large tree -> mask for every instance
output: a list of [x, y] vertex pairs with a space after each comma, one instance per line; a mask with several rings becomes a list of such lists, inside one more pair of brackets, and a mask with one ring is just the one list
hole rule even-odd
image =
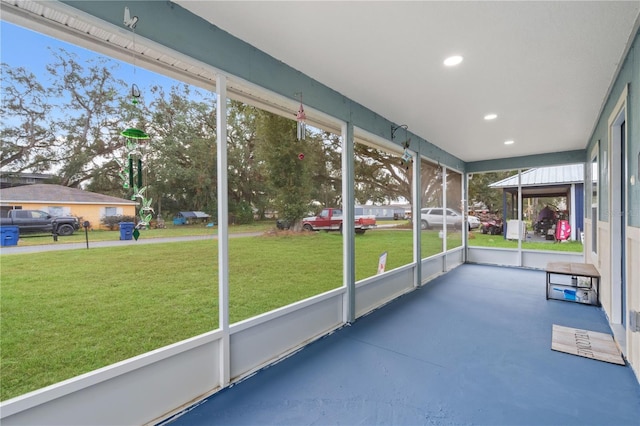
[[275, 115], [265, 111], [259, 111], [257, 133], [259, 141], [256, 148], [260, 165], [265, 171], [266, 180], [271, 196], [271, 200], [280, 217], [290, 221], [295, 229], [299, 228], [299, 220], [308, 213], [312, 199], [312, 187], [310, 158], [306, 158], [313, 144], [311, 137], [299, 142], [296, 137], [296, 124], [294, 120]]
[[115, 150], [122, 146], [122, 139], [119, 134], [124, 120], [123, 114], [128, 96], [128, 89], [123, 81], [116, 79], [111, 70], [113, 63], [101, 57], [91, 59], [81, 65], [76, 55], [61, 49], [53, 53], [56, 61], [46, 67], [53, 78], [51, 90], [59, 108], [54, 117], [59, 130], [58, 137], [64, 142], [58, 146], [58, 157], [57, 172], [62, 185], [76, 187], [103, 173], [102, 168], [111, 158]]
[[229, 208], [230, 214], [235, 223], [252, 221], [254, 209], [258, 217], [264, 217], [266, 211], [269, 207], [269, 196], [267, 183], [264, 175], [266, 168], [259, 158], [257, 129], [260, 110], [256, 108], [237, 101], [229, 101], [228, 106], [227, 152], [228, 168], [228, 178]]
[[164, 209], [174, 212], [181, 210], [200, 210], [216, 214], [217, 209], [216, 134], [215, 122], [216, 116], [215, 99], [195, 91], [189, 86], [183, 84], [173, 86], [168, 94], [160, 87], [153, 87], [152, 92], [156, 96], [151, 103], [152, 115], [148, 128], [152, 137], [146, 149], [148, 197], [157, 197], [162, 206], [158, 210]]
[[[134, 156], [143, 161], [143, 178], [147, 199], [153, 198], [155, 211], [203, 210], [215, 215], [217, 207], [216, 144], [216, 107], [214, 94], [199, 91], [185, 84], [177, 84], [168, 89], [163, 87], [142, 88], [143, 96], [134, 104], [131, 97], [131, 87], [113, 76], [113, 62], [99, 58], [80, 63], [76, 56], [61, 50], [54, 53], [54, 62], [47, 67], [51, 78], [40, 82], [23, 68], [13, 69], [3, 64], [2, 133], [2, 172], [48, 172], [57, 174], [59, 183], [121, 197], [132, 197], [132, 189], [123, 187], [123, 170], [131, 147], [120, 133], [126, 128], [137, 127], [152, 136], [148, 141], [134, 141], [137, 146]], [[255, 212], [262, 217], [267, 210], [275, 209], [284, 217], [296, 220], [317, 206], [340, 206], [342, 202], [342, 172], [341, 139], [338, 135], [308, 128], [306, 141], [296, 141], [294, 119], [277, 116], [236, 101], [228, 101], [228, 152], [229, 204], [231, 217], [251, 220]], [[355, 193], [357, 201], [385, 204], [401, 198], [411, 199], [411, 172], [400, 160], [400, 156], [358, 143], [355, 148]], [[429, 200], [442, 190], [436, 175], [430, 171], [423, 171], [422, 182]]]
[[2, 127], [0, 131], [0, 168], [5, 172], [14, 172], [18, 173], [23, 171], [40, 172], [48, 172], [57, 163], [60, 144], [56, 138], [56, 125], [51, 119], [51, 113], [54, 107], [50, 102], [51, 90], [43, 86], [34, 75], [22, 67], [14, 68], [9, 67], [6, 63], [2, 63], [2, 96], [0, 106], [0, 113], [2, 117]]
[[490, 185], [508, 177], [516, 175], [518, 171], [505, 171], [501, 172], [497, 172], [477, 173], [473, 174], [469, 180], [469, 204], [471, 209], [474, 204], [485, 205], [488, 210], [494, 212], [502, 209], [502, 189], [491, 188]]
[[406, 164], [402, 162], [399, 155], [362, 144], [355, 144], [355, 167], [354, 172], [356, 184], [355, 197], [357, 202], [362, 203], [369, 201], [378, 204], [387, 204], [392, 201], [400, 198], [411, 199], [411, 173]]

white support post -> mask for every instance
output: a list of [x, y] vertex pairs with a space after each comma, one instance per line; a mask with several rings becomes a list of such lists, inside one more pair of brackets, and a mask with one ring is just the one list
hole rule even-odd
[[461, 183], [462, 187], [462, 208], [464, 209], [463, 214], [463, 247], [463, 263], [467, 262], [468, 251], [469, 231], [469, 223], [468, 216], [469, 212], [468, 199], [468, 186], [469, 174], [465, 172]]
[[442, 273], [447, 271], [447, 230], [447, 189], [447, 166], [441, 166], [442, 171], [441, 179], [443, 191], [442, 209], [442, 213], [443, 217], [442, 222], [443, 222], [441, 231], [442, 233], [442, 237], [441, 246], [443, 254], [442, 259]]
[[355, 220], [354, 207], [354, 200], [355, 194], [354, 187], [355, 183], [354, 178], [354, 131], [353, 124], [350, 122], [342, 125], [342, 176], [343, 216], [343, 282], [346, 289], [346, 299], [344, 305], [344, 313], [343, 317], [345, 322], [350, 323], [354, 322], [356, 314], [355, 291], [355, 230], [353, 225]]
[[218, 209], [218, 262], [219, 270], [218, 274], [219, 282], [218, 296], [219, 300], [219, 328], [224, 332], [220, 344], [220, 387], [226, 387], [230, 382], [230, 348], [229, 325], [229, 272], [228, 267], [229, 263], [228, 244], [228, 202], [227, 149], [227, 95], [226, 76], [218, 74], [216, 83], [217, 95], [217, 135], [217, 175]]
[[419, 287], [421, 284], [422, 273], [421, 272], [421, 230], [420, 226], [421, 190], [421, 161], [417, 153], [413, 152], [410, 152], [414, 159], [413, 163], [412, 176], [413, 181], [412, 190], [412, 206], [413, 250], [413, 257], [415, 265], [414, 282], [414, 287]]
[[521, 180], [522, 170], [518, 168], [518, 223], [518, 265], [520, 268], [523, 264], [522, 255], [522, 241], [525, 236], [523, 233], [523, 224], [524, 224], [522, 212], [522, 189]]
[[576, 190], [575, 185], [576, 184], [572, 183], [570, 189], [570, 206], [568, 206], [570, 210], [569, 218], [570, 222], [571, 232], [571, 240], [573, 241], [577, 240], [576, 219], [576, 198], [575, 200], [576, 194]]

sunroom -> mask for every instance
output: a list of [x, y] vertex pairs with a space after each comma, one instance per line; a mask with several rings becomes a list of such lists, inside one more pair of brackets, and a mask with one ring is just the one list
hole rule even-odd
[[[155, 424], [172, 418], [202, 400], [264, 376], [267, 367], [301, 356], [303, 350], [374, 316], [382, 323], [386, 309], [434, 294], [436, 288], [446, 287], [447, 276], [464, 280], [474, 273], [507, 276], [544, 289], [544, 270], [551, 261], [591, 264], [599, 273], [598, 307], [542, 299], [534, 303], [581, 318], [601, 317], [616, 341], [636, 382], [630, 388], [629, 416], [637, 414], [640, 372], [640, 257], [640, 96], [635, 88], [640, 84], [640, 4], [636, 2], [475, 3], [441, 2], [340, 2], [50, 1], [46, 2], [2, 0], [2, 19], [188, 83], [215, 94], [215, 149], [217, 246], [207, 249], [216, 270], [211, 275], [212, 309], [202, 331], [1, 402], [2, 424]], [[237, 262], [242, 248], [229, 238], [229, 207], [233, 190], [229, 157], [232, 150], [231, 100], [288, 120], [298, 129], [294, 169], [317, 155], [325, 155], [326, 163], [339, 159], [331, 170], [334, 186], [325, 190], [339, 201], [345, 222], [355, 221], [355, 205], [367, 202], [356, 178], [359, 168], [379, 161], [386, 172], [378, 176], [385, 186], [398, 185], [396, 202], [410, 203], [412, 221], [403, 228], [388, 230], [382, 227], [361, 236], [348, 229], [308, 244], [294, 259], [305, 259], [305, 269], [270, 264], [281, 269], [280, 280], [265, 283], [265, 294], [291, 291], [287, 286], [312, 273], [318, 284], [314, 293], [293, 294], [287, 302], [248, 316], [233, 304], [244, 265]], [[488, 238], [444, 222], [439, 228], [422, 230], [418, 221], [423, 207], [446, 207], [466, 215], [476, 202], [488, 203], [496, 196], [474, 186], [478, 181], [509, 177], [521, 181], [522, 173], [535, 167], [584, 164], [584, 242], [550, 242], [538, 247], [526, 240], [528, 203], [519, 184], [502, 220], [516, 222], [515, 234]], [[343, 422], [410, 423], [421, 417], [363, 417]], [[310, 424], [319, 419], [312, 416], [274, 418], [266, 423]], [[574, 417], [538, 417], [540, 423], [582, 422], [579, 412]], [[454, 309], [442, 321], [440, 333], [456, 322]], [[430, 407], [423, 423], [438, 421], [438, 410]], [[490, 303], [479, 296], [473, 309], [489, 308]], [[252, 272], [256, 284], [266, 268], [262, 264]], [[451, 417], [453, 423], [473, 421], [473, 417]], [[319, 134], [324, 152], [311, 144]], [[509, 418], [476, 418], [510, 423]], [[254, 244], [276, 244], [272, 238]], [[175, 281], [188, 280], [176, 272]], [[507, 309], [508, 302], [493, 309]]]

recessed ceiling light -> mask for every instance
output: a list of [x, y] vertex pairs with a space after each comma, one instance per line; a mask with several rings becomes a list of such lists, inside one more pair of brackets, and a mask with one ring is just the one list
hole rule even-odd
[[493, 120], [497, 118], [497, 114], [491, 113], [492, 114], [488, 114], [484, 116], [484, 119], [487, 120]]
[[457, 56], [452, 56], [445, 59], [444, 61], [444, 65], [449, 66], [454, 66], [459, 64], [463, 61], [463, 57], [461, 56], [455, 55]]
[[505, 145], [509, 145], [514, 144], [514, 140], [508, 140], [504, 142]]

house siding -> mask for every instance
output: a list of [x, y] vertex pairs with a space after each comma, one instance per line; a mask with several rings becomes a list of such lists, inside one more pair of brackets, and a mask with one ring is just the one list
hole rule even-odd
[[[597, 255], [593, 255], [591, 248], [594, 243], [590, 232], [586, 232], [585, 256], [587, 261], [594, 264], [601, 274], [601, 297], [602, 305], [614, 328], [622, 329], [625, 355], [640, 382], [640, 332], [630, 330], [629, 317], [633, 312], [640, 312], [640, 269], [636, 260], [640, 251], [640, 153], [640, 63], [640, 54], [637, 49], [640, 44], [640, 29], [633, 38], [633, 42], [614, 81], [609, 95], [595, 126], [588, 144], [584, 160], [588, 165], [591, 151], [597, 144], [600, 163], [598, 197], [598, 218], [590, 218], [589, 227], [593, 226], [598, 230], [597, 241]], [[626, 198], [622, 224], [624, 239], [625, 259], [624, 270], [625, 282], [622, 312], [622, 325], [615, 319], [616, 291], [612, 276], [612, 262], [619, 262], [615, 255], [612, 239], [613, 216], [610, 204], [611, 168], [616, 166], [613, 162], [609, 138], [609, 119], [616, 111], [616, 106], [627, 89], [626, 106], [626, 170], [622, 171], [626, 184], [626, 192], [621, 195]], [[585, 209], [590, 212], [591, 204], [591, 192], [587, 191], [585, 199]], [[587, 168], [587, 182], [591, 179], [590, 168]], [[613, 190], [622, 190], [616, 183]]]
[[56, 207], [60, 207], [64, 209], [66, 214], [73, 216], [78, 217], [81, 225], [85, 220], [90, 222], [90, 229], [108, 229], [101, 224], [101, 219], [104, 215], [104, 211], [105, 207], [116, 207], [121, 214], [125, 216], [136, 216], [136, 210], [134, 205], [98, 204], [73, 204], [61, 202], [57, 203], [53, 202], [45, 202], [47, 203], [37, 202], [33, 203], [27, 202], [15, 202], [10, 203], [14, 208], [19, 207], [23, 209], [44, 211], [52, 214]]

